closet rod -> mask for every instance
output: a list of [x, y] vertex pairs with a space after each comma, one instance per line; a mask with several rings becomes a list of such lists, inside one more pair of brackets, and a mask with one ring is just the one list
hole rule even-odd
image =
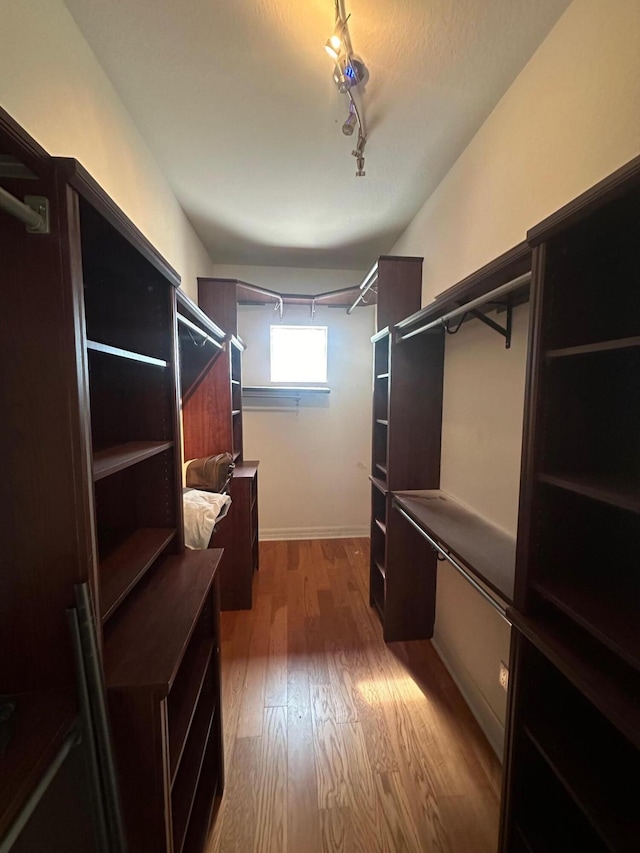
[[[531, 272], [526, 272], [492, 291], [467, 303], [424, 325], [405, 334], [398, 334], [395, 341], [399, 342], [407, 340], [414, 336], [445, 324], [448, 320], [452, 319], [504, 296], [531, 280]], [[408, 318], [395, 325], [394, 329], [401, 329], [409, 325]]]
[[377, 281], [378, 277], [378, 264], [376, 263], [367, 274], [360, 286], [360, 294], [351, 306], [351, 307], [347, 309], [347, 313], [349, 316], [357, 306], [364, 298], [369, 291]]
[[218, 348], [224, 351], [224, 345], [210, 336], [194, 323], [179, 313], [177, 315], [178, 322], [181, 323], [188, 328], [204, 338]]
[[[30, 200], [34, 207], [20, 201], [0, 186], [0, 210], [3, 210], [27, 225], [29, 231], [35, 233], [47, 233], [49, 229], [46, 219], [46, 210], [47, 200], [41, 197], [27, 196], [26, 201]], [[45, 212], [44, 217], [38, 210]]]
[[396, 503], [394, 501], [394, 505], [397, 510], [420, 534], [424, 538], [428, 541], [431, 546], [449, 562], [458, 573], [462, 575], [465, 579], [499, 614], [510, 626], [512, 624], [506, 613], [506, 609], [492, 596], [488, 593], [482, 585], [445, 550]]

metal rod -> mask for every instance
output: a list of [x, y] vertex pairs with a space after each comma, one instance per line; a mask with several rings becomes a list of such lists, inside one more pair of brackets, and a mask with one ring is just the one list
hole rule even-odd
[[177, 315], [178, 322], [193, 331], [218, 348], [222, 350], [224, 349], [224, 345], [210, 336], [194, 323], [179, 313]]
[[95, 730], [88, 685], [87, 670], [79, 623], [77, 608], [70, 608], [66, 611], [70, 630], [76, 670], [77, 689], [81, 715], [81, 721], [85, 751], [86, 767], [90, 779], [89, 793], [98, 847], [101, 853], [109, 853], [109, 839], [106, 812], [104, 802]]
[[394, 501], [394, 506], [403, 517], [428, 541], [430, 545], [450, 563], [456, 571], [462, 575], [465, 579], [499, 614], [510, 626], [512, 624], [506, 614], [506, 610], [494, 597], [490, 595], [482, 585], [447, 552], [419, 525], [415, 522], [407, 512]]
[[85, 671], [95, 730], [96, 743], [102, 774], [106, 816], [112, 845], [111, 849], [120, 853], [127, 849], [111, 736], [106, 704], [106, 693], [103, 679], [94, 618], [87, 582], [75, 586], [77, 615], [85, 667]]
[[288, 387], [254, 386], [244, 386], [242, 390], [243, 394], [248, 397], [288, 397], [297, 395], [316, 394], [330, 394], [330, 388], [324, 387], [313, 388], [292, 386]]
[[6, 834], [0, 842], [0, 853], [8, 853], [24, 828], [71, 750], [79, 743], [79, 733], [74, 729], [66, 737], [59, 751], [39, 781]]
[[[405, 334], [398, 334], [396, 338], [396, 342], [404, 341], [409, 339], [414, 336], [445, 324], [449, 320], [454, 318], [473, 309], [494, 301], [498, 298], [504, 296], [531, 280], [531, 272], [527, 272], [519, 276], [488, 293], [471, 301], [424, 325]], [[394, 329], [401, 329], [410, 324], [405, 320], [395, 325]]]
[[33, 209], [16, 198], [4, 189], [0, 187], [0, 209], [3, 210], [24, 223], [33, 230], [37, 230], [42, 229], [44, 222], [43, 217]]
[[349, 316], [359, 303], [363, 300], [367, 293], [376, 282], [378, 278], [378, 266], [376, 263], [367, 274], [360, 286], [360, 294], [351, 306], [351, 307], [347, 309], [347, 313]]

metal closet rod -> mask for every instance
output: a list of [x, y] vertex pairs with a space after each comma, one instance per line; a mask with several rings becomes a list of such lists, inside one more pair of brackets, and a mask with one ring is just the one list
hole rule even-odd
[[224, 349], [224, 345], [209, 335], [202, 329], [183, 315], [179, 313], [177, 315], [178, 322], [182, 324], [202, 337], [207, 341], [208, 341], [218, 348], [222, 350]]
[[[448, 321], [506, 295], [531, 280], [531, 272], [526, 272], [492, 291], [465, 304], [432, 321], [405, 334], [398, 334], [396, 339], [398, 342], [407, 340], [417, 335], [443, 325]], [[401, 329], [410, 325], [406, 319], [395, 325], [394, 329]]]
[[376, 263], [367, 274], [360, 286], [360, 294], [351, 306], [351, 307], [347, 309], [347, 313], [349, 316], [357, 306], [364, 298], [368, 292], [378, 280], [378, 265]]
[[428, 541], [431, 546], [449, 562], [458, 573], [462, 575], [467, 582], [497, 611], [507, 624], [512, 624], [507, 615], [506, 610], [494, 597], [490, 595], [482, 585], [463, 567], [430, 536], [421, 526], [416, 523], [404, 509], [394, 502], [395, 507], [406, 520]]
[[16, 198], [7, 191], [0, 187], [0, 209], [3, 210], [27, 225], [32, 230], [39, 230], [43, 228], [44, 222], [43, 217], [38, 213], [33, 208]]

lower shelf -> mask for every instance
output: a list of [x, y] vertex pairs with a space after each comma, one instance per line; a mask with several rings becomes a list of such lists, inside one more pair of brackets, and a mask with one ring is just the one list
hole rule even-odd
[[180, 853], [184, 845], [192, 811], [197, 794], [207, 746], [216, 708], [211, 692], [201, 696], [182, 759], [180, 770], [176, 778], [172, 792], [172, 816], [174, 851]]

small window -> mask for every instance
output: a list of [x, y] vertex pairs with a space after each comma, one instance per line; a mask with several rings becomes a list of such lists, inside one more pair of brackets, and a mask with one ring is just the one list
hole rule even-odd
[[271, 325], [270, 358], [271, 382], [327, 383], [327, 338], [328, 330], [326, 326], [301, 326]]

